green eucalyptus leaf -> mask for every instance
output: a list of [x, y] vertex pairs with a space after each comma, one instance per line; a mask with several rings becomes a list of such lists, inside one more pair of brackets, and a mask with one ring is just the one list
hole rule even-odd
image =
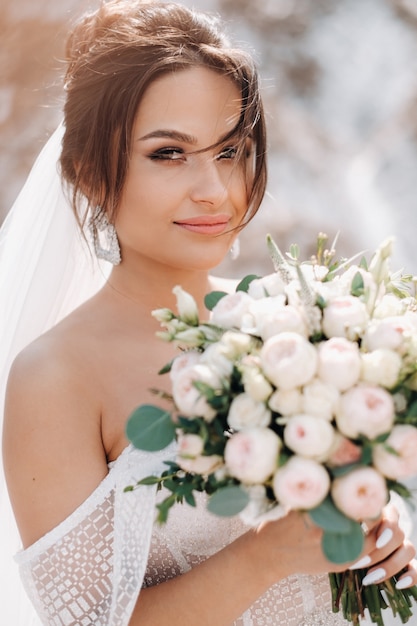
[[175, 426], [171, 418], [170, 413], [156, 406], [144, 404], [138, 407], [130, 416], [126, 427], [126, 433], [127, 437], [136, 448], [151, 452], [161, 450], [171, 443], [175, 437]]
[[219, 291], [215, 291], [211, 292], [205, 296], [204, 301], [206, 308], [210, 311], [212, 311], [215, 306], [223, 297], [227, 295], [227, 292]]
[[354, 296], [359, 296], [363, 294], [364, 292], [364, 283], [362, 275], [359, 271], [357, 272], [356, 272], [352, 280], [351, 287], [351, 294]]
[[362, 553], [364, 546], [364, 535], [361, 527], [359, 523], [352, 523], [351, 532], [345, 534], [325, 531], [322, 538], [322, 549], [327, 559], [333, 563], [340, 564], [356, 561]]
[[208, 501], [207, 508], [210, 512], [223, 517], [230, 517], [238, 514], [246, 507], [249, 502], [249, 496], [247, 492], [239, 486], [235, 485], [231, 485], [220, 489], [213, 494]]
[[158, 484], [161, 482], [161, 478], [156, 476], [148, 476], [138, 481], [137, 485], [153, 485]]
[[310, 516], [316, 524], [325, 531], [341, 534], [346, 534], [350, 533], [355, 522], [347, 517], [337, 509], [333, 502], [330, 498], [326, 498], [319, 506], [309, 511]]
[[242, 291], [247, 292], [250, 284], [252, 281], [259, 278], [259, 276], [252, 274], [244, 277], [239, 283], [236, 288], [236, 292], [238, 291]]

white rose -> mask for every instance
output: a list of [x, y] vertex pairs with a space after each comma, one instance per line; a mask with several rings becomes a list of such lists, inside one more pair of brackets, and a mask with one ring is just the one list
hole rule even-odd
[[275, 390], [268, 400], [268, 404], [271, 410], [284, 416], [288, 416], [293, 415], [302, 411], [302, 394], [298, 388], [285, 390], [281, 389]]
[[[262, 310], [262, 307], [255, 308], [251, 307], [251, 312], [254, 318], [256, 327], [259, 335], [264, 341], [275, 335], [288, 331], [297, 333], [307, 338], [308, 336], [308, 329], [305, 321], [299, 310], [295, 307], [291, 305], [275, 304], [272, 310]], [[263, 303], [263, 300], [256, 303]]]
[[242, 380], [245, 391], [248, 394], [256, 401], [265, 402], [269, 397], [273, 391], [273, 388], [259, 369], [252, 367], [245, 367], [241, 369], [242, 373]]
[[252, 298], [256, 299], [265, 298], [265, 296], [276, 296], [285, 293], [285, 284], [278, 273], [274, 273], [254, 280], [249, 284], [248, 293]]
[[256, 340], [248, 334], [236, 331], [228, 330], [222, 335], [220, 342], [223, 347], [224, 345], [225, 355], [231, 360], [237, 359], [243, 355], [250, 353], [256, 346]]
[[270, 478], [277, 466], [279, 453], [282, 445], [280, 438], [270, 428], [253, 428], [238, 432], [232, 435], [226, 444], [224, 453], [226, 466], [230, 475], [247, 484], [252, 484], [263, 483]]
[[417, 428], [408, 424], [396, 424], [393, 428], [385, 443], [376, 445], [373, 450], [373, 464], [383, 475], [394, 480], [411, 477], [417, 474]]
[[336, 420], [337, 426], [342, 434], [353, 439], [363, 435], [372, 440], [378, 436], [390, 431], [394, 422], [395, 413], [394, 402], [390, 393], [383, 388], [373, 385], [363, 383], [356, 386], [342, 394], [340, 400], [336, 416]]
[[188, 324], [195, 326], [199, 324], [199, 319], [198, 308], [194, 299], [191, 295], [182, 289], [181, 286], [177, 285], [173, 289], [172, 291], [176, 297], [177, 301], [177, 307], [181, 320]]
[[286, 509], [280, 505], [272, 504], [266, 495], [266, 488], [262, 485], [259, 484], [246, 487], [250, 499], [248, 504], [245, 508], [239, 515], [244, 524], [252, 527], [256, 527], [267, 521], [274, 521], [283, 517], [287, 514]]
[[385, 294], [379, 301], [376, 306], [373, 313], [373, 319], [380, 319], [390, 317], [394, 317], [402, 315], [404, 311], [404, 307], [403, 300], [401, 300], [393, 294]]
[[177, 456], [184, 458], [194, 458], [201, 455], [203, 451], [204, 447], [204, 441], [199, 435], [195, 434], [188, 433], [186, 434], [181, 432], [178, 437], [178, 441]]
[[233, 362], [227, 357], [227, 349], [221, 342], [217, 342], [208, 346], [201, 355], [200, 362], [207, 365], [220, 378], [227, 378], [231, 375], [233, 368]]
[[174, 377], [172, 390], [174, 400], [179, 412], [186, 417], [194, 417], [198, 416], [210, 421], [215, 417], [216, 413], [212, 407], [208, 404], [206, 399], [194, 385], [195, 380], [205, 383], [214, 389], [221, 389], [221, 384], [217, 376], [213, 373], [211, 369], [205, 365], [198, 364], [183, 369]]
[[353, 340], [362, 334], [367, 325], [369, 317], [364, 303], [359, 298], [348, 295], [343, 297], [337, 297], [330, 301], [324, 309], [323, 314], [322, 325], [323, 331], [327, 337], [344, 337]]
[[241, 430], [253, 427], [264, 427], [268, 426], [271, 420], [271, 414], [263, 402], [256, 401], [248, 393], [241, 393], [233, 399], [230, 405], [227, 420], [230, 427], [235, 430]]
[[312, 379], [316, 372], [317, 366], [317, 352], [314, 346], [306, 339], [297, 333], [289, 332], [284, 332], [269, 339], [265, 342], [261, 350], [260, 355], [263, 370], [268, 379], [277, 387], [283, 389], [289, 389], [306, 384]]
[[388, 349], [381, 348], [369, 353], [365, 353], [361, 355], [362, 364], [361, 377], [363, 381], [383, 386], [389, 389], [393, 387], [397, 384], [402, 366], [402, 360], [398, 353]]
[[324, 461], [327, 457], [333, 448], [335, 439], [335, 431], [331, 424], [323, 418], [302, 414], [291, 416], [286, 426], [284, 432], [284, 441], [288, 448], [300, 456], [313, 459], [319, 461]]
[[358, 345], [342, 337], [334, 337], [321, 343], [318, 348], [318, 377], [325, 382], [337, 388], [338, 390], [343, 391], [355, 384], [359, 379], [361, 368], [361, 362]]
[[319, 463], [311, 459], [304, 458], [294, 455], [289, 459], [287, 463], [276, 471], [273, 478], [273, 491], [278, 502], [289, 509], [302, 510], [308, 510], [316, 507], [323, 501], [329, 492], [330, 484], [330, 479], [329, 475], [323, 466]]
[[222, 465], [223, 461], [222, 457], [218, 455], [202, 455], [192, 458], [186, 458], [178, 457], [177, 462], [181, 469], [190, 473], [200, 474], [206, 476], [214, 472]]
[[189, 350], [187, 351], [183, 351], [180, 355], [176, 356], [172, 363], [170, 373], [170, 377], [172, 381], [179, 375], [179, 372], [200, 362], [201, 353], [196, 350]]
[[329, 421], [333, 419], [335, 413], [339, 402], [340, 393], [336, 387], [325, 382], [318, 378], [316, 378], [303, 387], [302, 396], [302, 412], [315, 416], [321, 417]]
[[413, 330], [412, 326], [408, 318], [402, 314], [401, 316], [387, 317], [380, 320], [373, 320], [364, 335], [363, 340], [363, 346], [366, 350], [371, 351], [381, 348], [384, 348], [398, 351], [400, 354], [405, 351], [410, 334]]
[[252, 299], [246, 292], [240, 291], [230, 294], [229, 294], [221, 298], [212, 310], [211, 315], [210, 322], [215, 325], [225, 328], [241, 328], [243, 319], [245, 315], [248, 312]]

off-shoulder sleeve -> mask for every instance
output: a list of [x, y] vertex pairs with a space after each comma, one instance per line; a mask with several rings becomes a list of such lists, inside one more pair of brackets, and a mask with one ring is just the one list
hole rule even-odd
[[43, 624], [57, 626], [127, 626], [141, 588], [146, 568], [155, 512], [155, 489], [151, 487], [141, 487], [125, 494], [124, 488], [147, 475], [160, 472], [163, 459], [169, 458], [166, 450], [161, 453], [150, 455], [128, 447], [111, 467], [109, 473], [87, 500], [72, 514], [58, 526], [34, 544], [16, 556], [22, 579], [28, 594]]

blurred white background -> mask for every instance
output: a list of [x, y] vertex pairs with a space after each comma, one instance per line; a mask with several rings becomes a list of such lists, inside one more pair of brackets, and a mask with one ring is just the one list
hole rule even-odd
[[[233, 39], [253, 51], [260, 68], [269, 127], [269, 194], [259, 215], [242, 238], [242, 253], [239, 263], [225, 262], [220, 270], [226, 274], [263, 270], [270, 268], [264, 245], [264, 235], [270, 231], [284, 249], [295, 240], [301, 244], [307, 256], [318, 230], [327, 231], [331, 237], [341, 230], [339, 252], [344, 254], [373, 248], [389, 234], [397, 237], [394, 261], [397, 267], [406, 266], [410, 272], [417, 273], [417, 256], [415, 252], [417, 213], [414, 185], [417, 168], [417, 122], [415, 112], [417, 97], [417, 0], [183, 0], [184, 4], [223, 15]], [[69, 25], [81, 11], [97, 5], [97, 0], [36, 0], [2, 0], [0, 11], [1, 46], [0, 51], [0, 222], [11, 205], [38, 151], [61, 117], [63, 57], [64, 42]]]
[[[269, 180], [268, 195], [260, 212], [241, 237], [241, 255], [238, 261], [225, 260], [220, 271], [228, 276], [271, 270], [264, 242], [266, 233], [271, 233], [284, 250], [296, 240], [307, 255], [312, 252], [317, 231], [327, 231], [331, 238], [340, 230], [340, 253], [346, 255], [365, 249], [372, 249], [387, 236], [394, 235], [397, 240], [394, 259], [397, 268], [404, 266], [412, 273], [417, 273], [417, 200], [416, 196], [417, 164], [417, 0], [182, 0], [186, 5], [219, 13], [225, 18], [232, 39], [252, 51], [259, 65], [269, 126]], [[0, 223], [6, 215], [42, 145], [61, 119], [63, 59], [64, 43], [69, 26], [79, 13], [98, 4], [98, 0], [1, 0], [0, 16]]]

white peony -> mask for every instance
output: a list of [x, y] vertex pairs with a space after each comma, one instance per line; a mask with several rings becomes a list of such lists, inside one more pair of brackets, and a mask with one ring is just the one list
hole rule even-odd
[[232, 435], [226, 444], [224, 454], [226, 466], [230, 475], [248, 485], [257, 484], [262, 484], [271, 477], [278, 464], [278, 458], [282, 443], [279, 437], [270, 428], [253, 428], [237, 432]]
[[345, 337], [349, 339], [354, 340], [363, 333], [367, 325], [369, 317], [365, 304], [358, 298], [350, 295], [335, 298], [328, 303], [323, 312], [322, 326], [324, 334], [328, 337]]
[[273, 273], [253, 280], [249, 285], [248, 293], [252, 298], [257, 299], [264, 298], [270, 296], [277, 296], [285, 293], [285, 284], [278, 273]]
[[206, 384], [215, 389], [221, 389], [221, 383], [219, 379], [208, 366], [201, 364], [197, 364], [183, 369], [174, 377], [172, 390], [174, 400], [179, 412], [186, 417], [194, 417], [198, 416], [210, 421], [215, 417], [216, 413], [213, 408], [209, 405], [206, 399], [195, 386], [194, 382], [198, 381]]
[[384, 348], [398, 351], [401, 355], [406, 350], [410, 335], [414, 330], [413, 326], [409, 319], [404, 314], [399, 316], [387, 317], [380, 320], [373, 320], [364, 335], [363, 340], [363, 346], [365, 350], [372, 351], [380, 348]]
[[393, 428], [385, 443], [376, 445], [373, 450], [373, 464], [383, 475], [394, 480], [411, 477], [417, 474], [417, 428], [408, 424], [396, 424]]
[[250, 395], [255, 401], [265, 402], [269, 397], [273, 391], [273, 388], [269, 382], [265, 377], [259, 367], [249, 365], [248, 367], [245, 362], [239, 368], [242, 374], [242, 382], [246, 393]]
[[227, 378], [231, 375], [233, 368], [233, 362], [228, 358], [226, 346], [219, 342], [217, 342], [208, 346], [201, 355], [200, 362], [207, 365], [220, 378]]
[[311, 459], [304, 458], [294, 455], [289, 459], [287, 463], [276, 471], [273, 478], [273, 491], [278, 502], [289, 509], [302, 510], [309, 510], [319, 505], [326, 497], [329, 491], [330, 485], [330, 477], [323, 465]]
[[[307, 325], [300, 311], [296, 307], [275, 302], [275, 306], [266, 310], [262, 306], [251, 307], [250, 311], [254, 319], [254, 324], [258, 331], [259, 335], [264, 341], [275, 335], [288, 331], [297, 333], [307, 338], [308, 336], [308, 330]], [[260, 300], [255, 303], [263, 304], [265, 300]]]
[[230, 405], [227, 420], [230, 427], [235, 430], [239, 431], [247, 428], [258, 427], [265, 427], [269, 425], [271, 421], [271, 413], [263, 402], [255, 400], [247, 393], [241, 393], [233, 399]]
[[342, 337], [334, 337], [321, 343], [318, 348], [318, 377], [324, 382], [337, 388], [338, 390], [343, 391], [354, 385], [359, 379], [361, 368], [361, 362], [358, 345]]
[[248, 313], [249, 307], [253, 300], [246, 292], [240, 291], [230, 294], [229, 294], [221, 298], [212, 310], [211, 315], [210, 322], [215, 325], [225, 328], [241, 328], [244, 316]]
[[297, 333], [289, 332], [284, 332], [267, 340], [261, 349], [260, 356], [263, 370], [271, 382], [277, 387], [283, 389], [291, 389], [306, 384], [314, 377], [317, 367], [317, 352], [315, 347], [306, 339]]
[[337, 426], [342, 434], [353, 439], [363, 435], [372, 440], [382, 434], [389, 432], [393, 426], [395, 415], [394, 401], [390, 393], [383, 388], [374, 385], [362, 383], [356, 386], [342, 394], [340, 400], [338, 409], [336, 415], [336, 420]]
[[321, 462], [325, 460], [333, 449], [335, 440], [335, 431], [330, 422], [325, 419], [319, 417], [303, 414], [293, 416], [289, 419], [284, 431], [284, 442], [294, 453], [300, 456], [313, 459]]

